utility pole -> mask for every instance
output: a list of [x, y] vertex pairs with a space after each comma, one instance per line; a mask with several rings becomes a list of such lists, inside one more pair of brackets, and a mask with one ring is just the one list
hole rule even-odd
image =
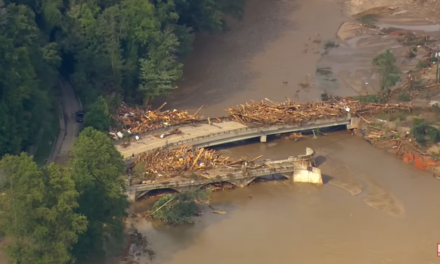
[[438, 85], [439, 81], [439, 61], [440, 49], [440, 45], [438, 45], [437, 51], [435, 55], [436, 61], [436, 82]]

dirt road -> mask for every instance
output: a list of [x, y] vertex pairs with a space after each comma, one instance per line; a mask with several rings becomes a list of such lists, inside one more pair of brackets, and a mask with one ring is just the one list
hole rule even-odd
[[79, 124], [76, 122], [75, 113], [82, 108], [73, 89], [69, 83], [65, 82], [61, 82], [61, 96], [63, 112], [64, 122], [64, 133], [59, 134], [61, 138], [58, 139], [59, 145], [55, 150], [54, 157], [55, 155], [54, 162], [58, 164], [66, 164], [69, 158], [70, 151], [73, 146], [74, 142], [79, 131]]

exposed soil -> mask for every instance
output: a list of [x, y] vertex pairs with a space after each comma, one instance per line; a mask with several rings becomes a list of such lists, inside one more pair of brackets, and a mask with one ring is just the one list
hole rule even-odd
[[440, 1], [434, 0], [349, 0], [345, 2], [344, 10], [347, 14], [351, 16], [359, 14], [361, 15], [370, 14], [378, 14], [376, 13], [385, 14], [392, 14], [398, 12], [401, 14], [404, 14], [408, 17], [412, 17], [421, 19], [425, 19], [435, 23], [439, 21], [438, 13], [440, 9]]

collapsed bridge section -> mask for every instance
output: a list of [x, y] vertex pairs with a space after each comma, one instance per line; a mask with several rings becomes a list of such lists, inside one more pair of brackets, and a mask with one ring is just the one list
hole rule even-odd
[[129, 201], [133, 202], [140, 198], [149, 192], [154, 190], [165, 189], [171, 189], [179, 191], [198, 189], [210, 184], [226, 182], [238, 187], [244, 187], [257, 178], [262, 176], [278, 174], [282, 174], [287, 178], [295, 182], [308, 182], [322, 185], [322, 179], [320, 169], [313, 167], [315, 153], [313, 149], [307, 147], [305, 155], [292, 156], [286, 159], [280, 160], [263, 160], [255, 163], [251, 168], [245, 163], [239, 168], [233, 168], [226, 166], [217, 167], [203, 172], [203, 177], [193, 177], [193, 179], [184, 179], [180, 177], [172, 178], [168, 180], [160, 182], [150, 182], [128, 186], [126, 191]]

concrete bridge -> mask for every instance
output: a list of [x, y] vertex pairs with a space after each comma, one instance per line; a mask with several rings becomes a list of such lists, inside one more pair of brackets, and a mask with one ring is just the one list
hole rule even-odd
[[358, 118], [352, 118], [350, 114], [346, 116], [337, 118], [311, 121], [298, 125], [277, 125], [262, 127], [250, 127], [237, 122], [229, 121], [210, 125], [204, 124], [181, 126], [179, 128], [183, 133], [176, 135], [171, 135], [163, 139], [151, 134], [142, 136], [140, 140], [131, 143], [128, 147], [124, 147], [120, 144], [116, 146], [126, 160], [130, 160], [133, 154], [135, 156], [153, 149], [165, 147], [170, 149], [177, 148], [183, 145], [192, 145], [195, 147], [208, 147], [259, 137], [261, 142], [266, 142], [267, 136], [271, 135], [278, 134], [302, 131], [346, 125], [348, 129], [354, 128], [359, 121]]
[[202, 188], [210, 184], [226, 182], [238, 187], [244, 187], [259, 177], [268, 175], [281, 174], [287, 178], [295, 182], [309, 182], [318, 184], [322, 184], [321, 171], [317, 168], [311, 166], [314, 165], [314, 150], [307, 148], [305, 155], [292, 156], [286, 159], [273, 161], [271, 160], [266, 160], [259, 162], [263, 167], [255, 169], [247, 168], [238, 169], [220, 168], [208, 171], [210, 179], [195, 180], [191, 179], [177, 180], [170, 179], [169, 181], [158, 183], [151, 183], [128, 186], [126, 191], [129, 201], [133, 202], [145, 195], [150, 191], [164, 189], [171, 189], [179, 192], [187, 190], [192, 190]]

